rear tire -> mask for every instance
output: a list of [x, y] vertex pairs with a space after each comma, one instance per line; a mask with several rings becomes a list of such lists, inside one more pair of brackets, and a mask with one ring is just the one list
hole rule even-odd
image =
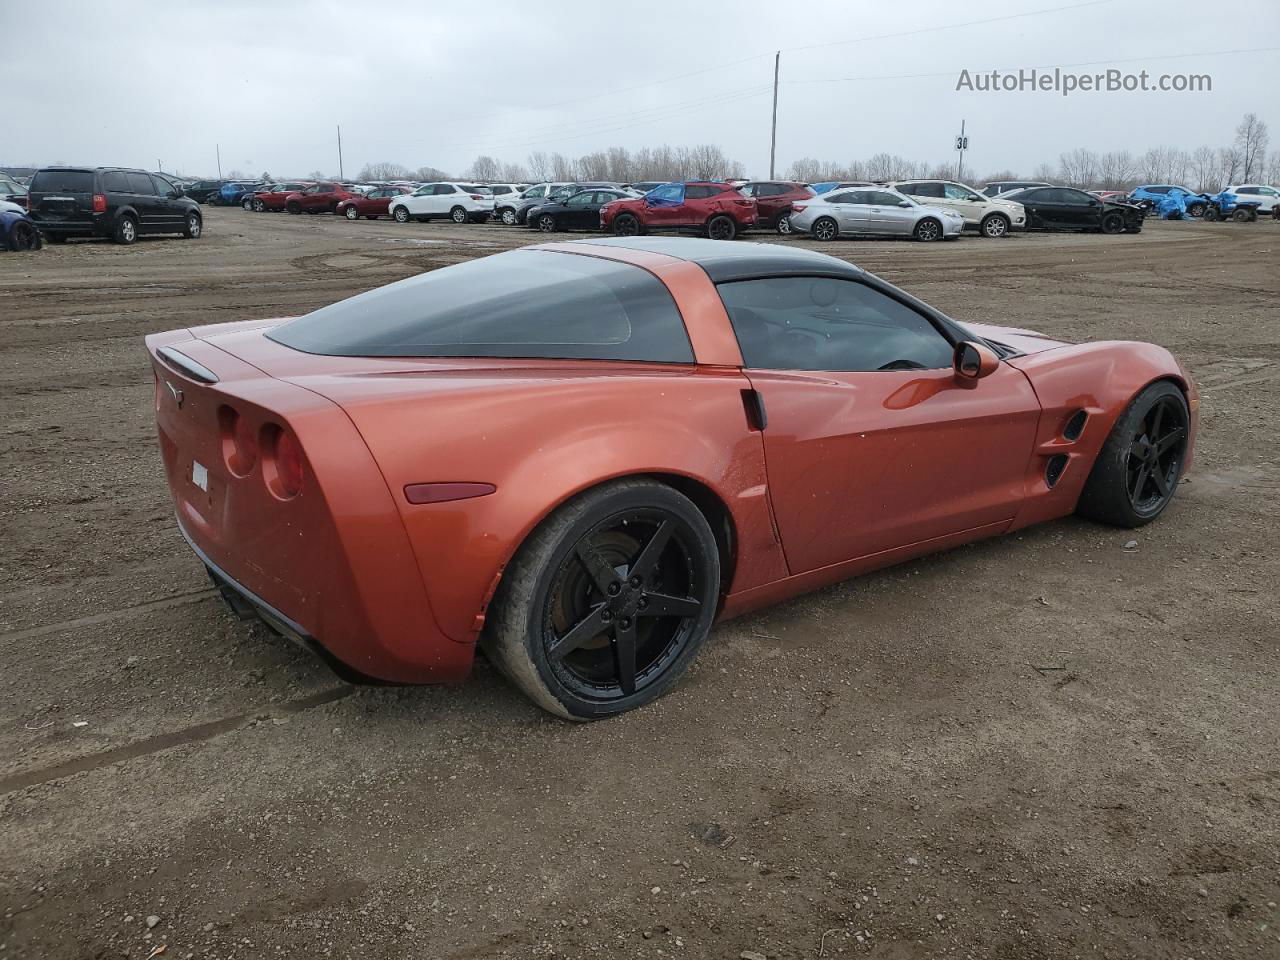
[[1212, 205], [1208, 205], [1202, 217], [1206, 222], [1216, 222], [1219, 218], [1219, 214], [1217, 208]]
[[544, 520], [520, 548], [504, 572], [481, 643], [489, 660], [539, 706], [560, 717], [580, 721], [605, 718], [645, 705], [667, 692], [679, 680], [705, 641], [714, 618], [720, 587], [720, 554], [707, 519], [687, 497], [663, 484], [646, 480], [622, 480], [594, 488], [574, 498]]
[[816, 240], [823, 241], [829, 241], [837, 239], [839, 235], [839, 228], [837, 223], [834, 218], [828, 217], [821, 217], [811, 226], [811, 234]]
[[132, 215], [124, 214], [117, 219], [113, 232], [112, 238], [115, 243], [123, 245], [131, 245], [137, 240], [138, 232], [138, 223]]
[[461, 206], [456, 206], [450, 210], [450, 219], [456, 224], [463, 224], [467, 222], [468, 218], [467, 211]]
[[1185, 465], [1189, 411], [1186, 400], [1180, 388], [1170, 381], [1159, 381], [1149, 386], [1134, 399], [1116, 422], [1093, 465], [1077, 506], [1078, 514], [1104, 523], [1126, 528], [1140, 527], [1159, 516], [1174, 496]]
[[791, 227], [789, 214], [783, 214], [777, 221], [775, 225], [776, 232], [780, 235], [787, 236], [791, 235], [793, 231]]
[[723, 214], [712, 217], [706, 225], [706, 234], [708, 238], [725, 241], [731, 241], [736, 238], [738, 230], [737, 224], [732, 217]]
[[241, 204], [242, 208], [247, 211], [252, 211], [254, 201], [251, 196], [247, 196], [242, 199]]
[[1233, 220], [1239, 223], [1248, 222], [1249, 218], [1249, 210], [1239, 209], [1233, 212]]
[[501, 214], [501, 222], [505, 225], [511, 226], [517, 224], [517, 216], [514, 210], [510, 208], [504, 208]]
[[1203, 202], [1196, 202], [1187, 206], [1187, 212], [1189, 216], [1200, 218], [1204, 216], [1205, 212], [1208, 208], [1207, 204]]

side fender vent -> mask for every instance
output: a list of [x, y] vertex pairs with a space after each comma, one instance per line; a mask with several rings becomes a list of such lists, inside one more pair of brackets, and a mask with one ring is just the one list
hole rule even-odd
[[1069, 458], [1064, 454], [1057, 454], [1048, 459], [1045, 472], [1045, 480], [1046, 484], [1049, 488], [1053, 488], [1063, 474]]
[[1068, 421], [1063, 429], [1062, 436], [1067, 440], [1073, 442], [1079, 438], [1083, 430], [1089, 415], [1085, 410], [1077, 410]]

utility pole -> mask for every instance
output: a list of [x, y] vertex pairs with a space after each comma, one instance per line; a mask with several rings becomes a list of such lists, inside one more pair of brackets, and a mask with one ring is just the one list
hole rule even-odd
[[342, 146], [340, 125], [337, 125], [337, 144], [339, 164], [339, 180], [344, 180], [344, 175], [342, 153]]
[[163, 169], [161, 160], [157, 158], [157, 172], [163, 173]]
[[222, 177], [220, 161], [220, 145], [216, 144], [215, 143], [215, 147], [217, 159], [217, 165], [218, 179], [221, 181]]
[[772, 181], [775, 176], [776, 144], [776, 127], [780, 58], [780, 51], [776, 51], [775, 56], [775, 67], [773, 87], [773, 98], [769, 177]]
[[964, 152], [968, 145], [967, 138], [965, 134], [965, 121], [963, 118], [960, 134], [956, 139], [956, 148], [959, 152], [959, 157], [956, 180], [962, 180], [963, 162]]

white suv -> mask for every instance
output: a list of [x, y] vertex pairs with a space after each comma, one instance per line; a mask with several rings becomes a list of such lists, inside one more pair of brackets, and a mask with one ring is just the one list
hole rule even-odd
[[1259, 203], [1259, 213], [1264, 214], [1270, 212], [1275, 216], [1277, 205], [1280, 205], [1280, 191], [1275, 187], [1259, 184], [1247, 184], [1243, 185], [1234, 185], [1225, 187], [1225, 191], [1237, 195], [1242, 201]]
[[957, 182], [941, 180], [914, 180], [893, 183], [889, 186], [928, 205], [953, 210], [963, 217], [966, 229], [977, 230], [983, 237], [994, 238], [1005, 237], [1011, 230], [1024, 230], [1026, 226], [1025, 208], [1017, 202], [984, 196], [966, 185]]
[[477, 222], [487, 221], [494, 213], [494, 197], [487, 187], [461, 182], [434, 182], [424, 184], [410, 194], [396, 197], [389, 206], [389, 213], [394, 220], [401, 223], [414, 219], [423, 222], [438, 218], [447, 218], [456, 223]]

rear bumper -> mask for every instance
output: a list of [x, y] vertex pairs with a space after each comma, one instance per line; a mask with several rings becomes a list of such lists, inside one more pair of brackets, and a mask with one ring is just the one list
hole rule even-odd
[[40, 230], [46, 235], [63, 236], [109, 236], [111, 232], [111, 226], [106, 214], [95, 214], [87, 219], [61, 220], [41, 219], [33, 215], [32, 219]]
[[339, 678], [350, 683], [379, 683], [383, 682], [359, 672], [330, 652], [301, 626], [234, 579], [209, 558], [190, 537], [179, 519], [178, 528], [188, 545], [204, 564], [212, 581], [230, 610], [241, 620], [257, 619], [273, 631], [321, 658]]

